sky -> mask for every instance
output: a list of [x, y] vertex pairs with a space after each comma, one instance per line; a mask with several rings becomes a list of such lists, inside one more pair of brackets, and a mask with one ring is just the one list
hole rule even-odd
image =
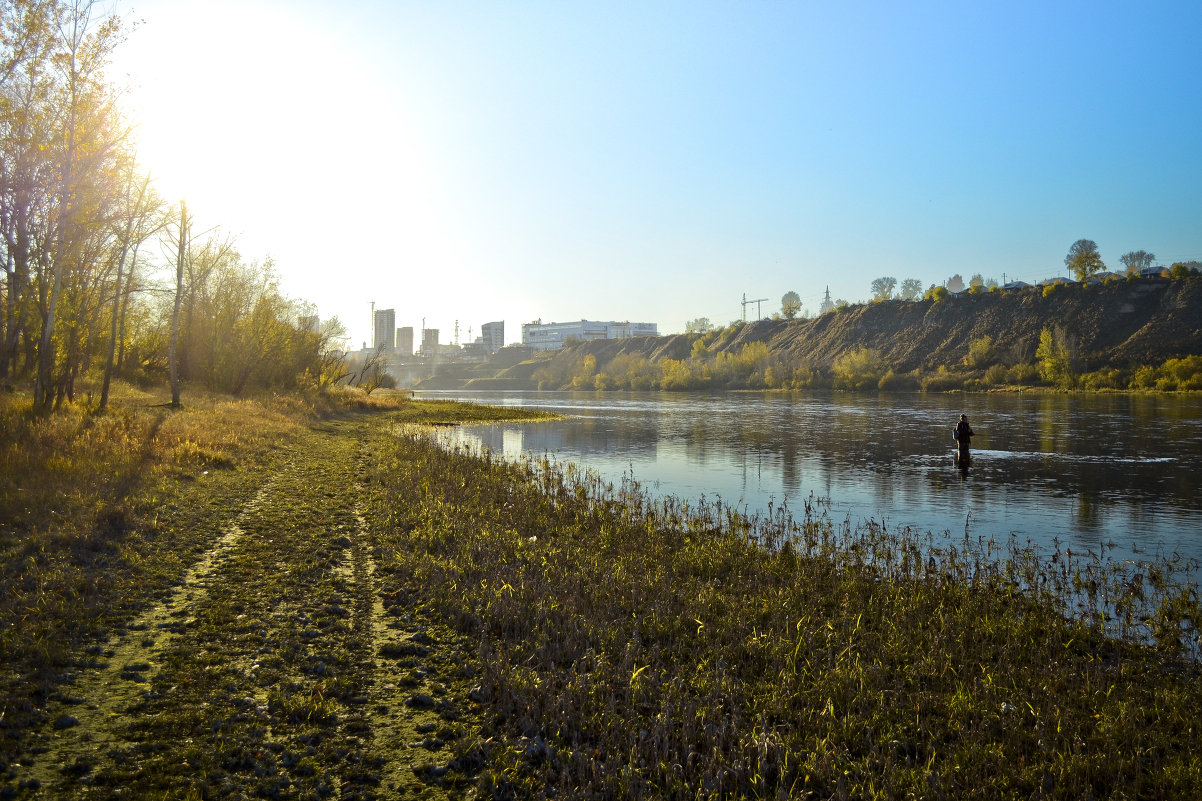
[[139, 155], [167, 199], [185, 197], [200, 229], [234, 237], [246, 260], [273, 260], [287, 294], [346, 324], [353, 348], [370, 339], [371, 308], [395, 308], [397, 326], [438, 328], [442, 342], [474, 340], [484, 322], [504, 320], [507, 344], [520, 341], [522, 323], [585, 320], [654, 322], [665, 335], [702, 316], [719, 325], [780, 311], [782, 294], [797, 291], [805, 313], [815, 314], [828, 286], [832, 299], [867, 300], [875, 277], [918, 278], [925, 288], [957, 275], [1032, 282], [1065, 274], [1064, 256], [1078, 238], [1093, 239], [1111, 269], [1127, 251], [1147, 250], [1162, 264], [1202, 258], [1202, 10], [1200, 2], [856, 2], [693, 0], [678, 2], [259, 0], [146, 0], [114, 7], [128, 31], [110, 69], [138, 131]]

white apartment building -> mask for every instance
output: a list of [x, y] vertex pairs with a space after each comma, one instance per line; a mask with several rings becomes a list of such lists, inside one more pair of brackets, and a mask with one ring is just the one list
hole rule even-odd
[[522, 325], [522, 344], [529, 346], [538, 351], [561, 349], [569, 338], [583, 340], [621, 339], [642, 336], [658, 336], [657, 323], [607, 322], [581, 320], [576, 322], [543, 324], [539, 321]]

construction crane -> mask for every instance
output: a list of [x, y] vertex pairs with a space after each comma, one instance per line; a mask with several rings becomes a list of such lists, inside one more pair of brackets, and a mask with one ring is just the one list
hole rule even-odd
[[752, 303], [757, 304], [757, 319], [761, 319], [761, 313], [760, 315], [761, 308], [760, 304], [769, 298], [765, 298], [749, 300], [746, 297], [746, 293], [744, 293], [742, 297], [742, 319], [746, 321], [746, 307]]

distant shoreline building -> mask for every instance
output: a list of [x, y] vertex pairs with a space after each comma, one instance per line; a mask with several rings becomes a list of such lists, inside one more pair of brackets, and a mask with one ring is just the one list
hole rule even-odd
[[396, 329], [396, 349], [399, 355], [407, 358], [413, 356], [414, 352], [414, 330], [412, 326], [405, 326]]
[[488, 353], [492, 354], [504, 347], [504, 321], [497, 321], [483, 324], [481, 328], [481, 340]]
[[440, 329], [423, 328], [422, 331], [422, 341], [420, 349], [421, 356], [430, 357], [438, 355], [439, 351], [439, 339]]
[[580, 341], [614, 339], [622, 339], [643, 336], [658, 336], [657, 323], [608, 322], [581, 320], [576, 322], [543, 324], [539, 321], [522, 325], [522, 343], [538, 351], [562, 349], [569, 337]]
[[395, 309], [380, 309], [374, 311], [374, 327], [372, 347], [385, 352], [391, 352], [395, 346]]

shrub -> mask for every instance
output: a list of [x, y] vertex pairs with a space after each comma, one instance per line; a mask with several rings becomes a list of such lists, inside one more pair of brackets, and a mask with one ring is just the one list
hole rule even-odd
[[991, 364], [994, 359], [994, 341], [991, 337], [986, 335], [970, 342], [967, 354], [964, 359], [964, 363], [969, 367], [979, 369]]
[[807, 389], [828, 388], [832, 385], [829, 377], [819, 370], [809, 365], [803, 365], [793, 369], [790, 385], [793, 389]]
[[983, 380], [986, 385], [1001, 385], [1007, 383], [1008, 375], [1009, 371], [1004, 364], [992, 364], [985, 372]]
[[878, 350], [863, 348], [858, 350], [846, 352], [835, 360], [832, 367], [835, 388], [858, 390], [876, 387], [887, 370]]
[[931, 300], [935, 302], [945, 301], [950, 295], [949, 290], [944, 286], [933, 286], [924, 294], [924, 300]]
[[1148, 365], [1137, 368], [1131, 380], [1130, 387], [1138, 389], [1150, 389], [1154, 387], [1156, 382], [1156, 368]]
[[595, 376], [594, 383], [595, 389], [601, 391], [608, 391], [620, 389], [620, 385], [617, 379], [607, 373], [599, 373]]
[[881, 378], [878, 383], [878, 389], [888, 391], [903, 391], [917, 389], [919, 385], [916, 375], [912, 373], [903, 373], [899, 374], [890, 368]]
[[963, 388], [963, 378], [948, 371], [946, 366], [941, 365], [934, 374], [927, 375], [921, 381], [921, 387], [923, 391], [937, 392], [958, 390]]
[[1081, 376], [1081, 383], [1084, 388], [1093, 390], [1102, 389], [1115, 389], [1124, 387], [1126, 382], [1121, 371], [1114, 368], [1109, 368], [1087, 373]]

